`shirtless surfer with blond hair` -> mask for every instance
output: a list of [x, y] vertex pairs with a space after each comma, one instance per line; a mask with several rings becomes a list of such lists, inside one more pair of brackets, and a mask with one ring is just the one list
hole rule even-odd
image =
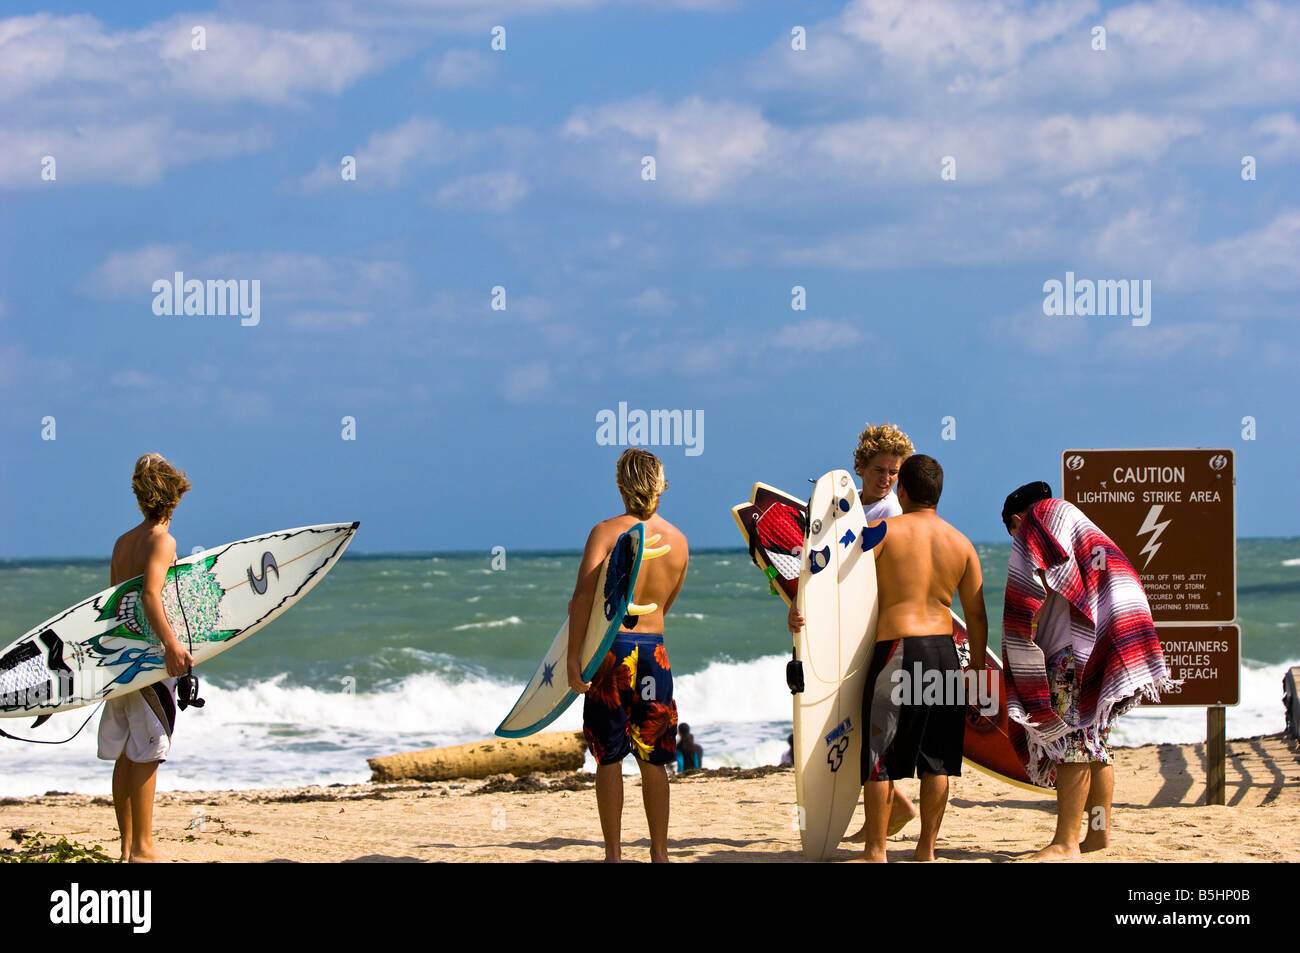
[[111, 559], [111, 585], [117, 585], [140, 575], [144, 576], [139, 599], [150, 630], [162, 645], [166, 670], [170, 677], [130, 693], [109, 699], [105, 704], [99, 727], [98, 758], [115, 762], [112, 785], [114, 806], [121, 838], [121, 859], [132, 862], [159, 862], [167, 859], [155, 849], [152, 838], [152, 820], [157, 768], [169, 753], [176, 712], [175, 678], [186, 675], [193, 663], [190, 653], [180, 643], [166, 618], [162, 598], [163, 585], [176, 556], [176, 543], [169, 531], [172, 515], [182, 496], [192, 487], [184, 472], [178, 471], [158, 453], [142, 455], [135, 463], [131, 486], [144, 520], [116, 540]]
[[[666, 765], [676, 761], [677, 710], [672, 695], [671, 671], [663, 639], [664, 619], [681, 590], [690, 558], [687, 537], [658, 513], [659, 499], [667, 484], [661, 462], [651, 452], [631, 447], [620, 456], [615, 477], [626, 512], [599, 523], [589, 532], [569, 610], [568, 682], [573, 692], [584, 695], [584, 733], [597, 764], [596, 794], [607, 862], [620, 862], [623, 797], [622, 760], [633, 753], [641, 772], [644, 804], [650, 833], [652, 862], [666, 862], [669, 813], [669, 783]], [[641, 564], [632, 601], [641, 606], [656, 604], [654, 611], [625, 617], [615, 641], [590, 683], [582, 681], [581, 643], [588, 624], [600, 570], [620, 535], [643, 521], [647, 548], [655, 536], [654, 546], [668, 551]]]

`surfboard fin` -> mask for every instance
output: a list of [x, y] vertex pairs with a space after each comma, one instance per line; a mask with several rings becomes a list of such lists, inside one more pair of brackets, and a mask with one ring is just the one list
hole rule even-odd
[[662, 546], [644, 549], [641, 555], [642, 561], [658, 557], [663, 555], [670, 551], [671, 547], [668, 543]]
[[661, 534], [654, 534], [645, 538], [643, 541], [645, 546], [651, 546], [659, 541]]
[[630, 616], [639, 616], [648, 614], [657, 611], [658, 607], [657, 603], [641, 604], [630, 603], [627, 608], [626, 614]]
[[51, 718], [53, 714], [44, 714], [37, 717], [30, 727], [34, 729], [39, 727]]

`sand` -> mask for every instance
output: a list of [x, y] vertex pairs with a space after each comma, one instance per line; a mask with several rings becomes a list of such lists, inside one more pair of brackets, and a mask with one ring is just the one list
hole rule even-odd
[[[438, 783], [408, 782], [269, 790], [159, 793], [155, 806], [156, 846], [175, 860], [187, 862], [472, 862], [597, 861], [603, 854], [591, 775], [578, 772]], [[1165, 745], [1116, 750], [1116, 792], [1111, 849], [1086, 856], [1082, 862], [1203, 862], [1300, 861], [1300, 748], [1278, 735], [1228, 742], [1227, 805], [1205, 806], [1204, 745]], [[700, 772], [673, 780], [670, 855], [676, 861], [802, 862], [794, 816], [794, 778], [789, 768]], [[940, 861], [1020, 861], [1050, 841], [1054, 825], [1054, 798], [1024, 791], [969, 769], [954, 782], [937, 852]], [[103, 845], [116, 855], [117, 838], [111, 800], [101, 796], [50, 793], [41, 797], [0, 799], [0, 826], [6, 850], [16, 849], [25, 831]], [[649, 844], [637, 777], [626, 778], [623, 843], [626, 860], [648, 860]], [[915, 821], [889, 841], [890, 861], [910, 860], [918, 827]], [[903, 790], [916, 800], [918, 781], [903, 782]], [[844, 860], [855, 855], [847, 843], [839, 853]]]

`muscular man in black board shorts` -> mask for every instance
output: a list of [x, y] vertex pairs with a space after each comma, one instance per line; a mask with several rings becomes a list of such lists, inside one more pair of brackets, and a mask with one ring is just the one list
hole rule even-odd
[[862, 861], [884, 862], [894, 779], [921, 775], [921, 828], [914, 859], [931, 861], [947, 801], [949, 776], [960, 775], [965, 719], [964, 683], [952, 636], [951, 602], [954, 591], [960, 594], [971, 652], [970, 667], [978, 672], [984, 669], [987, 632], [980, 563], [971, 541], [936, 514], [936, 507], [942, 490], [943, 470], [933, 458], [918, 453], [905, 460], [899, 472], [898, 499], [904, 513], [889, 520], [889, 532], [876, 549], [879, 608], [876, 645], [864, 693], [863, 719], [870, 726], [862, 763], [867, 834]]

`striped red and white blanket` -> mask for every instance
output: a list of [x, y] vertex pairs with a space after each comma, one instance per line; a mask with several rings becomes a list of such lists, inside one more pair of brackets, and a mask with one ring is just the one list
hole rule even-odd
[[[1002, 640], [1009, 717], [1024, 726], [1025, 733], [1012, 732], [1019, 756], [1034, 783], [1054, 785], [1055, 764], [1063, 760], [1067, 735], [1080, 730], [1089, 751], [1100, 745], [1101, 735], [1113, 719], [1146, 698], [1154, 701], [1172, 685], [1140, 578], [1120, 549], [1074, 505], [1058, 498], [1039, 501], [1025, 515], [1014, 539], [1006, 590]], [[1078, 689], [1078, 724], [1068, 724], [1052, 706], [1046, 666], [1048, 655], [1072, 646], [1077, 671], [1082, 672]], [[1068, 642], [1046, 646], [1036, 644], [1033, 620], [1048, 597], [1048, 589], [1064, 598], [1071, 606]]]

